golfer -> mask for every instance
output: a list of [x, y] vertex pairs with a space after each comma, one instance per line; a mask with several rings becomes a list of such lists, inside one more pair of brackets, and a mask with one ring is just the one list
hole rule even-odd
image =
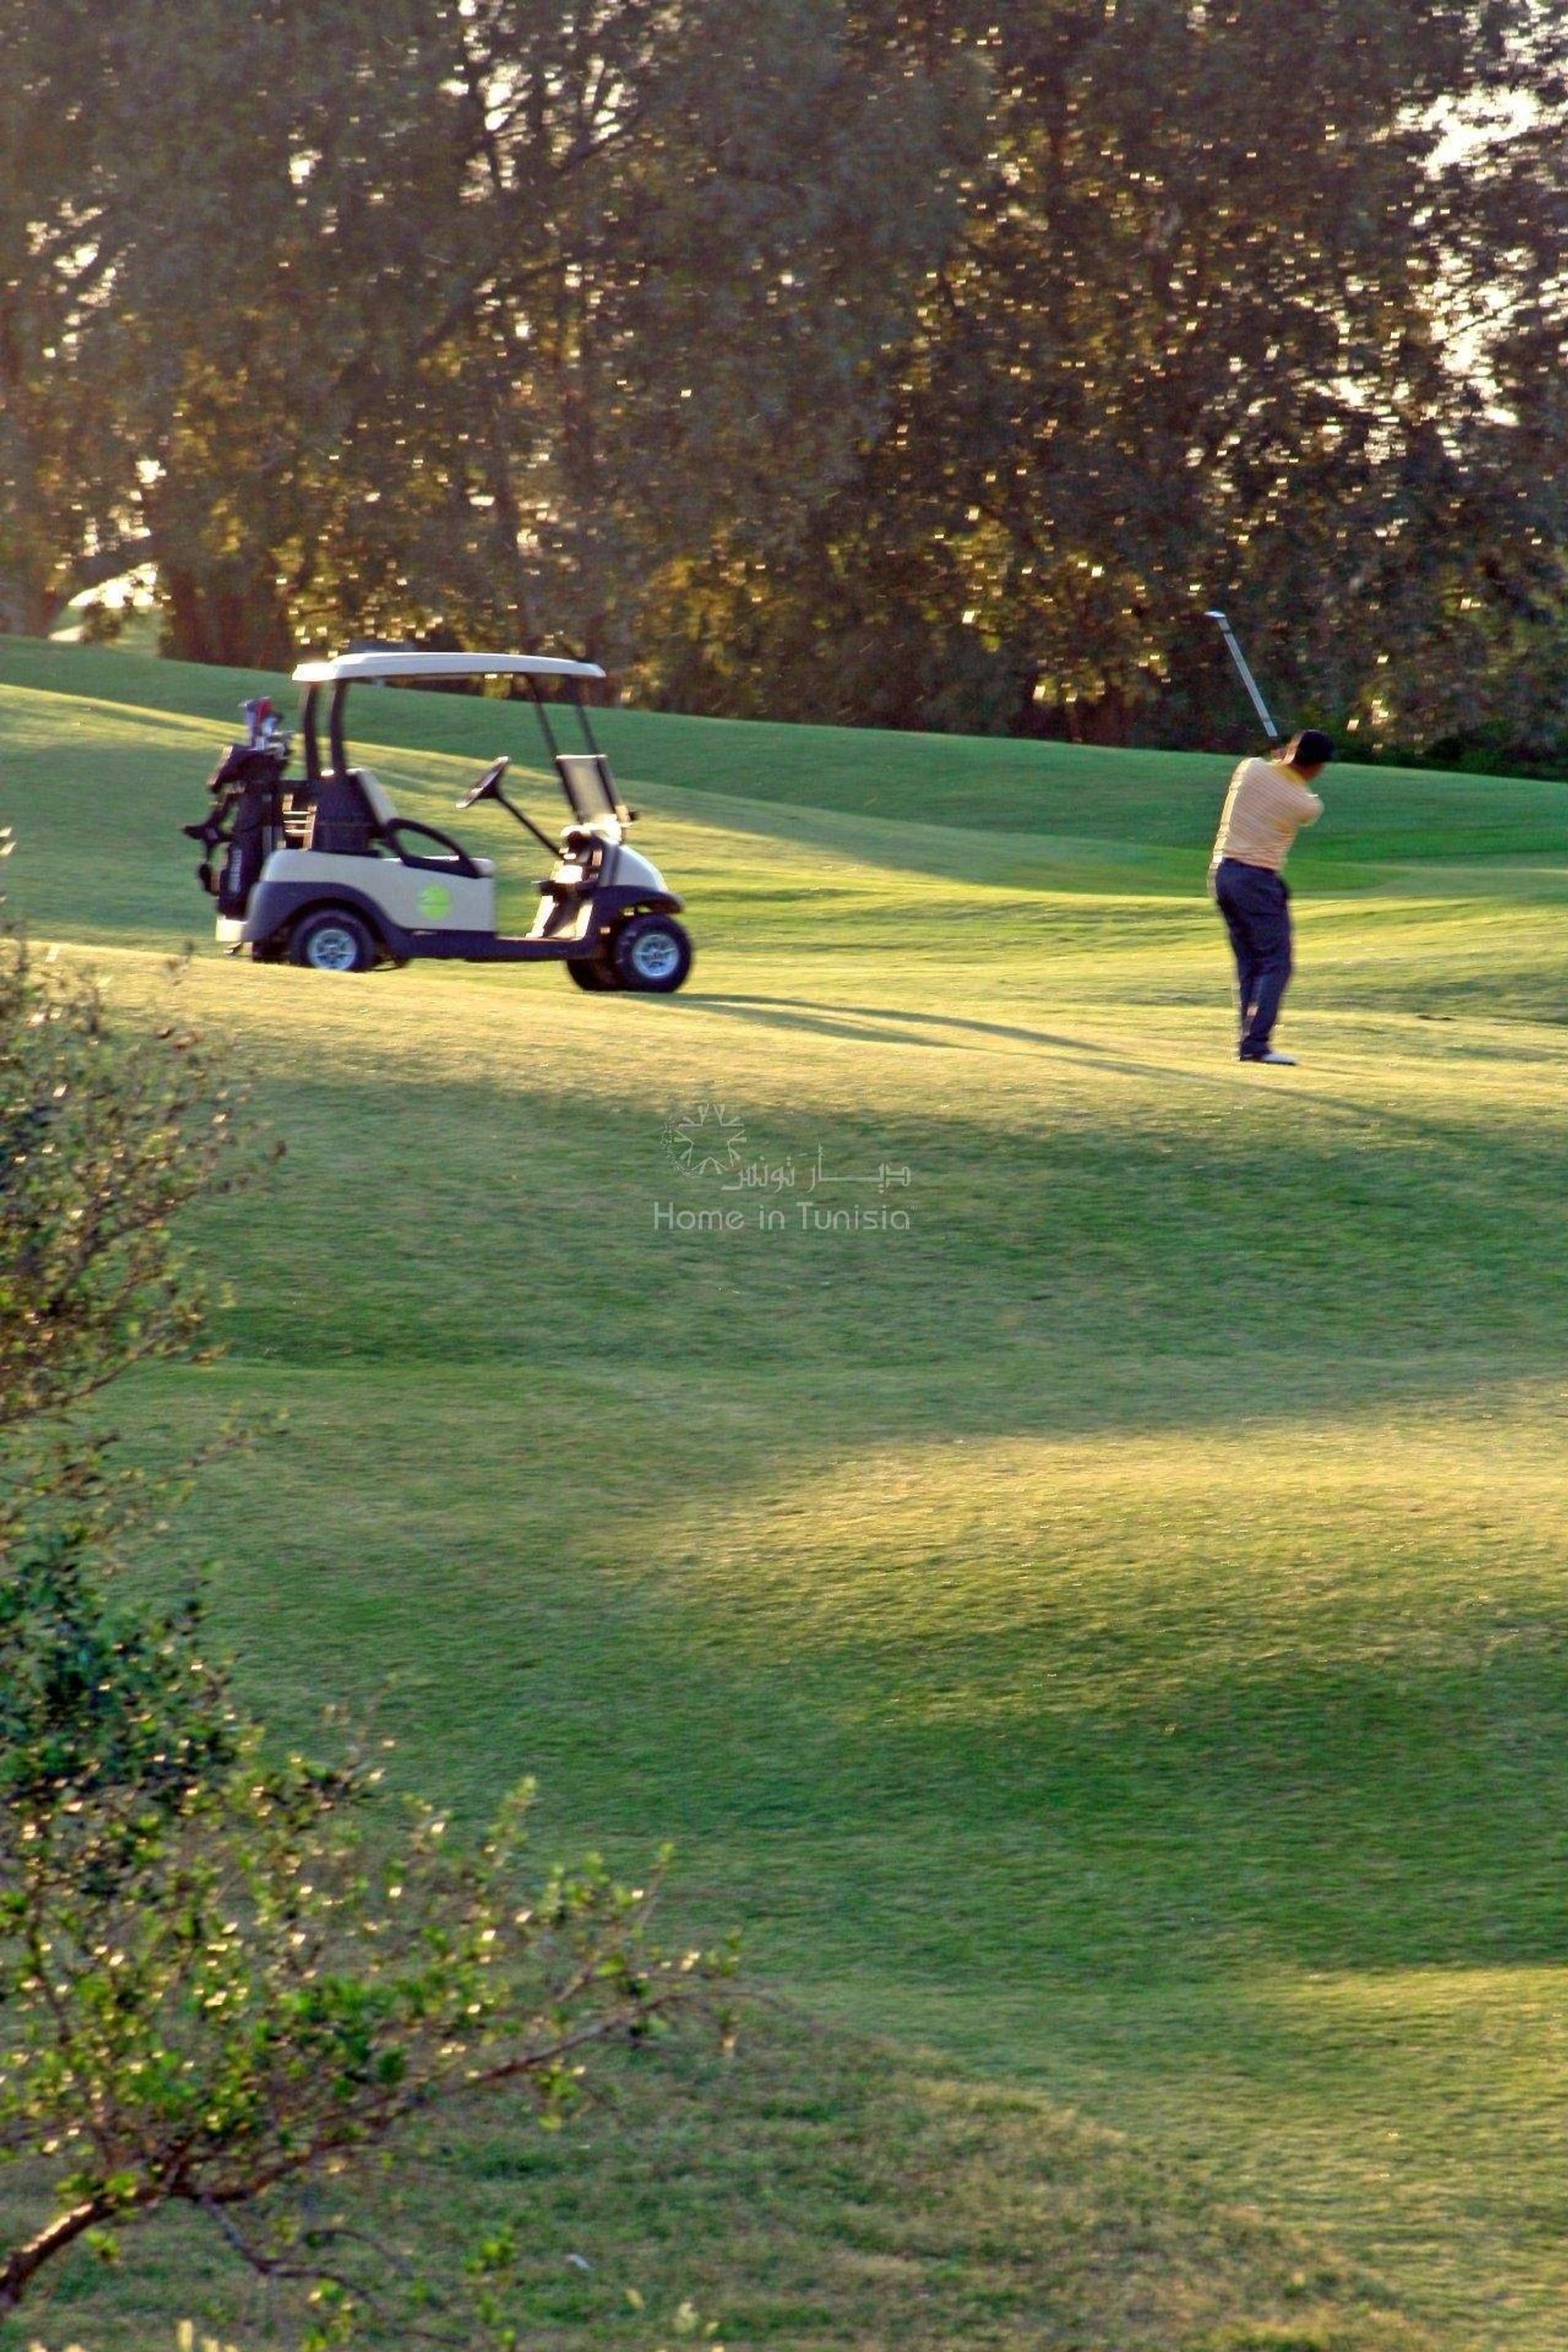
[[1294, 1057], [1273, 1050], [1272, 1035], [1292, 966], [1289, 895], [1281, 871], [1299, 829], [1321, 816], [1324, 803], [1310, 787], [1333, 755], [1332, 740], [1320, 730], [1307, 729], [1268, 759], [1247, 758], [1236, 768], [1226, 801], [1211, 864], [1211, 886], [1229, 934], [1237, 969], [1240, 1017], [1239, 1059], [1293, 1067]]

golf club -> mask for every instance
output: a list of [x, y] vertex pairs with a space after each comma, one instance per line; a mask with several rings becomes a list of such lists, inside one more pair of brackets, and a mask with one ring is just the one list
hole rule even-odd
[[1204, 615], [1216, 624], [1256, 711], [1266, 730], [1271, 748], [1278, 746], [1282, 739], [1243, 654], [1233, 629], [1225, 612], [1216, 608], [1207, 608]]

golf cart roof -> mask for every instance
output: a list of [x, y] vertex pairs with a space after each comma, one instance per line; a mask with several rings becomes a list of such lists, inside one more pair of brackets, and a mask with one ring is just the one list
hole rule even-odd
[[599, 665], [555, 657], [510, 653], [406, 652], [386, 649], [346, 654], [302, 665], [293, 674], [295, 682], [307, 686], [398, 678], [408, 679], [502, 676], [603, 679], [606, 674]]
[[[300, 722], [305, 780], [318, 792], [325, 780], [334, 785], [352, 784], [355, 775], [346, 739], [345, 712], [349, 687], [357, 682], [515, 676], [527, 677], [538, 721], [565, 797], [581, 824], [611, 814], [624, 825], [633, 819], [596, 740], [579, 682], [605, 679], [601, 666], [553, 656], [505, 653], [419, 652], [393, 646], [355, 651], [301, 665], [292, 675], [304, 688]], [[570, 698], [586, 747], [583, 752], [562, 752], [538, 681], [552, 678], [571, 681]], [[323, 770], [318, 727], [321, 688], [331, 688], [328, 722], [329, 772]]]

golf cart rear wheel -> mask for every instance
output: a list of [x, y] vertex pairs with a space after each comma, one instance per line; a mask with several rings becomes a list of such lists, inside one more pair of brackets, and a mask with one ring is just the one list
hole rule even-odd
[[307, 916], [294, 928], [288, 945], [290, 963], [320, 971], [359, 972], [366, 971], [376, 961], [377, 945], [367, 925], [356, 914], [346, 908], [327, 908]]
[[620, 984], [611, 966], [601, 953], [588, 957], [568, 958], [566, 967], [570, 979], [582, 990], [595, 992], [615, 989]]
[[692, 966], [692, 944], [682, 925], [664, 914], [645, 914], [631, 918], [616, 933], [611, 950], [613, 970], [619, 986], [643, 992], [672, 992], [681, 987]]

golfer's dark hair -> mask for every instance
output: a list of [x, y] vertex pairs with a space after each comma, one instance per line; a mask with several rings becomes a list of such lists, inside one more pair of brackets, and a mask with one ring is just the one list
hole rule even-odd
[[1291, 751], [1291, 760], [1294, 764], [1320, 766], [1330, 762], [1334, 757], [1334, 745], [1331, 737], [1320, 730], [1309, 729], [1302, 731], [1294, 740]]

